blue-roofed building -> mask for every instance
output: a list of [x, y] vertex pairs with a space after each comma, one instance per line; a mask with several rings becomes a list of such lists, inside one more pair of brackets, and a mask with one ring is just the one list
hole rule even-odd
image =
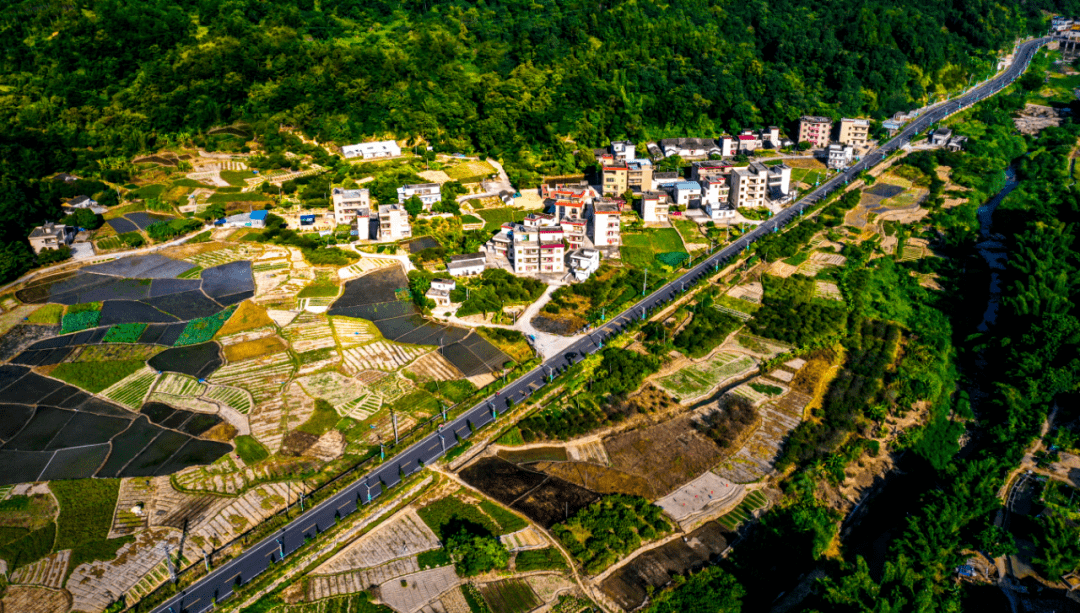
[[683, 181], [676, 183], [673, 187], [673, 198], [674, 204], [682, 206], [687, 206], [693, 201], [700, 201], [702, 193], [701, 187], [699, 183], [694, 181]]
[[267, 219], [268, 211], [264, 210], [260, 210], [229, 216], [223, 219], [216, 221], [214, 225], [221, 227], [240, 227], [263, 228]]

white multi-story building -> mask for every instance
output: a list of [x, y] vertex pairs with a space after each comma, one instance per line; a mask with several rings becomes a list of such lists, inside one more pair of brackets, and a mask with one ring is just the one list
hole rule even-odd
[[828, 168], [837, 169], [841, 169], [846, 168], [850, 165], [854, 158], [854, 148], [850, 145], [846, 145], [838, 143], [833, 143], [828, 146], [827, 154], [828, 156], [827, 164]]
[[593, 204], [592, 239], [594, 246], [601, 247], [621, 246], [620, 216], [621, 212], [619, 204], [612, 202], [597, 202]]
[[560, 221], [560, 226], [564, 233], [564, 237], [569, 250], [579, 249], [585, 246], [586, 232], [588, 223], [584, 217], [578, 218], [563, 217]]
[[697, 161], [692, 164], [691, 171], [691, 180], [698, 181], [715, 177], [726, 177], [732, 172], [733, 168], [731, 164], [720, 161]]
[[370, 194], [368, 189], [347, 189], [336, 187], [331, 191], [335, 222], [339, 225], [352, 223], [360, 213], [369, 215], [370, 207]]
[[397, 157], [401, 155], [401, 150], [395, 141], [381, 141], [377, 142], [371, 142], [342, 146], [342, 153], [345, 158], [354, 158], [359, 157], [363, 159], [371, 159]]
[[727, 178], [722, 176], [714, 176], [709, 178], [704, 179], [697, 181], [701, 188], [701, 199], [702, 205], [728, 203], [730, 190], [728, 183]]
[[569, 257], [570, 263], [570, 268], [574, 275], [577, 281], [585, 281], [594, 272], [599, 268], [600, 258], [600, 254], [597, 250], [591, 249], [583, 249], [571, 253]]
[[409, 217], [403, 206], [399, 204], [388, 204], [379, 206], [378, 212], [379, 232], [378, 236], [379, 240], [396, 240], [411, 237], [411, 226], [409, 222]]
[[767, 172], [767, 199], [777, 202], [785, 202], [792, 197], [790, 186], [792, 168], [784, 164], [777, 164], [779, 165], [769, 166]]
[[429, 290], [426, 292], [425, 297], [434, 301], [437, 306], [445, 307], [451, 305], [450, 292], [456, 288], [456, 284], [453, 280], [441, 279], [435, 279], [431, 281]]
[[674, 204], [681, 206], [689, 206], [692, 201], [700, 200], [701, 196], [701, 187], [699, 183], [695, 181], [682, 181], [674, 185], [673, 194]]
[[485, 246], [488, 251], [498, 257], [505, 257], [510, 263], [515, 274], [561, 273], [565, 270], [564, 232], [551, 215], [530, 214], [522, 223], [507, 222], [501, 227], [500, 232], [494, 235]]
[[729, 158], [739, 153], [738, 139], [736, 139], [729, 135], [724, 134], [718, 140], [720, 148], [720, 154], [722, 157]]
[[749, 166], [741, 168], [735, 168], [730, 176], [731, 180], [729, 195], [731, 205], [735, 208], [761, 206], [765, 204], [768, 182], [767, 178], [768, 170], [764, 165], [757, 162], [751, 162]]
[[575, 219], [583, 219], [585, 215], [585, 207], [593, 198], [595, 193], [593, 189], [587, 185], [557, 185], [553, 187], [542, 187], [541, 194], [545, 200], [545, 204], [555, 219], [560, 220], [564, 218]]
[[429, 183], [425, 184], [409, 184], [401, 186], [397, 190], [398, 203], [403, 204], [409, 199], [415, 195], [423, 204], [425, 209], [429, 209], [435, 204], [441, 201], [441, 186], [437, 183]]
[[668, 218], [669, 207], [671, 202], [667, 193], [663, 191], [650, 191], [642, 193], [641, 206], [641, 217], [644, 222], [649, 223], [666, 222]]
[[615, 160], [622, 162], [627, 162], [636, 159], [635, 152], [636, 147], [634, 143], [630, 141], [612, 141], [610, 147]]

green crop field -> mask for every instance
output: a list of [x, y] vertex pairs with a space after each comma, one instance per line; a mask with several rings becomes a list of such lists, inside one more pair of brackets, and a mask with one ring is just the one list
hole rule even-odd
[[189, 321], [187, 325], [173, 346], [181, 346], [198, 344], [211, 340], [232, 314], [235, 309], [235, 305], [214, 315]]
[[510, 207], [503, 207], [501, 208], [483, 209], [474, 213], [482, 218], [486, 223], [482, 231], [489, 232], [498, 230], [504, 222], [519, 222], [523, 220], [528, 213], [537, 211], [527, 211]]
[[245, 463], [249, 465], [256, 463], [269, 457], [268, 451], [253, 437], [249, 435], [240, 435], [235, 438], [236, 452]]
[[542, 604], [527, 582], [521, 579], [513, 579], [485, 584], [479, 588], [484, 599], [492, 610], [501, 613], [524, 613]]
[[127, 323], [114, 325], [108, 329], [103, 339], [103, 342], [110, 343], [136, 343], [148, 325], [144, 323]]
[[701, 233], [699, 229], [699, 224], [691, 220], [671, 218], [672, 224], [681, 236], [685, 243], [704, 243], [708, 241]]
[[63, 363], [56, 366], [49, 375], [93, 393], [101, 392], [142, 368], [146, 362], [139, 360], [118, 360], [105, 362], [96, 361]]
[[55, 550], [72, 549], [69, 570], [84, 562], [113, 559], [120, 546], [132, 541], [134, 536], [107, 540], [118, 495], [120, 479], [81, 479], [68, 481], [54, 481], [49, 484], [59, 503], [60, 511], [57, 523]]
[[674, 373], [656, 381], [657, 386], [667, 391], [680, 400], [698, 397], [718, 385], [724, 380], [753, 366], [755, 361], [749, 357], [720, 352], [715, 355], [709, 361], [685, 367]]
[[720, 525], [729, 530], [734, 530], [742, 523], [752, 518], [754, 511], [765, 506], [767, 502], [766, 496], [759, 491], [755, 490], [747, 494], [746, 496], [734, 510], [722, 516], [717, 520]]
[[564, 570], [568, 567], [566, 561], [559, 550], [553, 547], [521, 551], [517, 555], [515, 561], [515, 568], [517, 572], [521, 573], [540, 570]]
[[100, 310], [86, 310], [75, 312], [70, 311], [74, 307], [69, 307], [68, 313], [62, 317], [61, 334], [66, 334], [81, 330], [95, 327], [99, 324], [101, 315]]
[[686, 253], [679, 233], [673, 228], [661, 228], [642, 233], [623, 234], [623, 245], [620, 250], [622, 260], [632, 266], [639, 268], [648, 268], [657, 269], [659, 263], [656, 259], [656, 255], [663, 253], [676, 252]]
[[31, 313], [27, 318], [27, 322], [34, 324], [48, 324], [52, 325], [60, 323], [64, 310], [64, 306], [57, 304], [47, 304]]
[[245, 179], [252, 178], [259, 176], [249, 170], [245, 171], [231, 170], [221, 170], [220, 173], [221, 178], [234, 187], [242, 187], [246, 186]]
[[157, 377], [157, 372], [148, 367], [130, 375], [104, 392], [105, 396], [123, 405], [133, 409], [138, 409]]
[[252, 402], [248, 393], [241, 389], [233, 387], [217, 385], [213, 385], [205, 395], [206, 398], [218, 401], [223, 403], [243, 414], [249, 413], [252, 407]]

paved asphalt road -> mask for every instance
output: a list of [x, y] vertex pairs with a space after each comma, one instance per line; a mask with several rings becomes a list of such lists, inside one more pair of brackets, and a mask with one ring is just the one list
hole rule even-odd
[[961, 97], [938, 106], [918, 118], [888, 142], [796, 203], [766, 221], [731, 245], [705, 259], [679, 278], [656, 291], [568, 348], [563, 354], [553, 357], [457, 418], [444, 425], [441, 430], [412, 445], [373, 470], [369, 475], [299, 516], [280, 531], [264, 539], [157, 608], [154, 613], [201, 613], [212, 608], [213, 603], [230, 595], [234, 587], [245, 583], [303, 545], [304, 540], [330, 528], [338, 518], [349, 514], [401, 481], [400, 474], [411, 474], [439, 458], [460, 439], [468, 438], [472, 430], [484, 426], [508, 409], [508, 397], [518, 403], [546, 384], [547, 380], [601, 347], [603, 340], [618, 333], [633, 321], [676, 298], [689, 285], [716, 270], [757, 239], [786, 225], [807, 206], [818, 201], [910, 140], [915, 135], [950, 114], [999, 91], [1024, 71], [1036, 50], [1050, 39], [1042, 38], [1021, 43], [1014, 62], [1005, 73], [976, 87]]

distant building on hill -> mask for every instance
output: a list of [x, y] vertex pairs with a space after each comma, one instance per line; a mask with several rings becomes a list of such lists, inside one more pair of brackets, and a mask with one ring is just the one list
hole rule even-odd
[[397, 157], [401, 155], [401, 150], [395, 141], [381, 141], [377, 142], [371, 142], [342, 146], [342, 153], [345, 158], [354, 158], [371, 159]]

